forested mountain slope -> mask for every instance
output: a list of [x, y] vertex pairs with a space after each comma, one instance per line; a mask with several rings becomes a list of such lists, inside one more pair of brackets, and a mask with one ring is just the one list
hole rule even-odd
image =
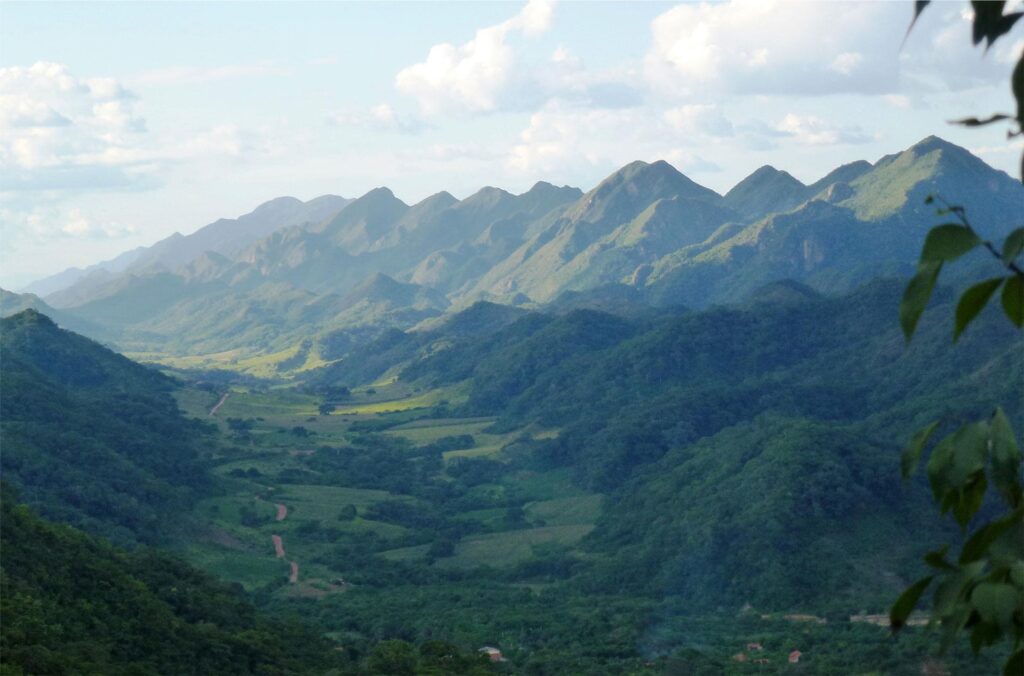
[[1024, 385], [1024, 345], [1009, 325], [988, 314], [952, 348], [949, 341], [952, 296], [947, 292], [929, 312], [913, 345], [906, 349], [895, 318], [902, 284], [879, 280], [845, 297], [827, 298], [790, 284], [785, 294], [772, 287], [751, 305], [633, 321], [592, 311], [575, 311], [561, 317], [531, 313], [488, 335], [466, 337], [416, 352], [415, 336], [389, 338], [395, 363], [406, 363], [400, 378], [428, 387], [464, 383], [469, 400], [451, 412], [459, 416], [498, 416], [495, 430], [558, 429], [554, 438], [525, 444], [538, 469], [566, 468], [582, 488], [610, 495], [589, 545], [602, 561], [577, 581], [587, 588], [612, 586], [638, 594], [681, 595], [700, 607], [753, 605], [776, 608], [883, 602], [916, 564], [923, 532], [942, 527], [930, 515], [930, 497], [922, 484], [900, 485], [898, 451], [915, 428], [941, 416], [950, 424], [1002, 405], [1017, 422], [1024, 417], [1020, 393]]
[[121, 542], [158, 541], [173, 527], [175, 513], [186, 508], [207, 480], [198, 458], [204, 432], [200, 426], [181, 417], [171, 393], [172, 381], [160, 373], [137, 364], [85, 338], [57, 327], [50, 319], [31, 309], [0, 321], [0, 378], [3, 388], [0, 409], [3, 445], [0, 461], [5, 480], [14, 486], [26, 502], [48, 517], [64, 521]]
[[326, 640], [305, 628], [262, 618], [239, 594], [226, 585], [172, 557], [150, 549], [127, 553], [70, 527], [49, 523], [15, 502], [6, 487], [2, 493], [0, 543], [3, 552], [0, 581], [0, 670], [5, 674], [254, 674], [323, 674], [340, 665], [339, 655]]

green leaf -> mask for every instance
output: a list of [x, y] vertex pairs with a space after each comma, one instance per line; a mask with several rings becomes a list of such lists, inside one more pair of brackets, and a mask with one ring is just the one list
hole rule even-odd
[[956, 224], [944, 224], [932, 228], [927, 235], [921, 254], [921, 261], [950, 262], [960, 257], [982, 243], [980, 238], [968, 227]]
[[1002, 302], [1003, 308], [1008, 318], [1019, 328], [1024, 327], [1024, 276], [1016, 274], [1009, 278], [1003, 288], [1002, 297]]
[[1020, 11], [1008, 14], [1003, 14], [1005, 1], [995, 2], [988, 0], [972, 0], [972, 7], [974, 12], [973, 25], [973, 41], [976, 45], [982, 41], [986, 40], [986, 50], [1000, 37], [1011, 30], [1014, 24], [1021, 16]]
[[976, 656], [983, 647], [991, 645], [997, 641], [1001, 633], [998, 626], [991, 622], [977, 622], [971, 631], [970, 640], [972, 650]]
[[1020, 506], [1021, 494], [1020, 476], [1021, 456], [1010, 421], [1001, 408], [997, 408], [990, 423], [992, 472], [994, 484], [1007, 503], [1013, 508]]
[[914, 15], [910, 24], [904, 37], [904, 44], [906, 40], [917, 21], [919, 16], [932, 0], [915, 0], [914, 9]]
[[1019, 600], [1018, 590], [1013, 586], [1005, 583], [983, 582], [975, 587], [971, 595], [971, 602], [983, 619], [993, 623], [999, 627], [1005, 627], [1012, 623], [1012, 617]]
[[955, 316], [954, 341], [958, 339], [962, 332], [987, 304], [991, 297], [1003, 282], [1004, 278], [1000, 277], [987, 280], [971, 287], [962, 294], [957, 306]]
[[1004, 666], [1003, 673], [1004, 676], [1020, 676], [1020, 674], [1024, 673], [1024, 650], [1019, 650], [1010, 656]]
[[942, 262], [923, 262], [918, 265], [917, 272], [907, 285], [900, 306], [900, 323], [906, 339], [909, 342], [915, 330], [919, 320], [930, 298], [942, 266]]
[[903, 478], [907, 478], [916, 471], [924, 446], [938, 425], [940, 421], [935, 421], [917, 432], [908, 444], [904, 450], [901, 457], [901, 471]]
[[959, 560], [961, 565], [977, 562], [987, 556], [992, 543], [1015, 526], [1021, 517], [1019, 510], [1006, 516], [991, 522], [980, 528], [970, 537], [964, 545]]
[[937, 550], [929, 552], [924, 556], [924, 561], [931, 567], [944, 570], [955, 570], [955, 567], [946, 561], [945, 556], [951, 546], [946, 545]]
[[954, 504], [953, 511], [954, 517], [963, 530], [967, 525], [980, 508], [984, 500], [987, 485], [987, 481], [983, 470], [978, 470], [971, 478], [965, 487], [960, 491]]
[[927, 466], [928, 475], [937, 499], [943, 500], [949, 493], [960, 493], [970, 488], [976, 481], [979, 473], [983, 474], [987, 457], [989, 433], [987, 422], [980, 421], [966, 424], [953, 434], [943, 440], [934, 450]]
[[890, 625], [893, 631], [897, 631], [905, 625], [907, 618], [916, 606], [921, 595], [933, 580], [933, 576], [928, 576], [916, 582], [904, 591], [890, 609]]
[[989, 117], [981, 119], [974, 117], [963, 118], [949, 121], [951, 124], [955, 124], [972, 127], [984, 126], [1002, 120], [1012, 119], [1011, 116], [1004, 114], [994, 114]]
[[1009, 234], [1004, 241], [1002, 252], [1002, 259], [1005, 264], [1011, 263], [1024, 249], [1024, 227], [1016, 229]]

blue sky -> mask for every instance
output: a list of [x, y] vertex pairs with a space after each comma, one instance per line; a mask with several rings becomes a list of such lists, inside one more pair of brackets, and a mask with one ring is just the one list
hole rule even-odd
[[945, 124], [952, 117], [1013, 109], [1007, 84], [1012, 60], [1024, 44], [1020, 31], [987, 55], [970, 47], [967, 2], [933, 5], [900, 50], [912, 3], [866, 3], [552, 3], [535, 0], [529, 3], [2, 3], [0, 15], [0, 287], [13, 288], [73, 265], [86, 265], [179, 231], [186, 234], [220, 217], [235, 217], [278, 195], [311, 198], [327, 192], [352, 197], [384, 184], [409, 203], [445, 189], [462, 198], [485, 184], [520, 192], [539, 180], [588, 188], [628, 161], [666, 159], [692, 178], [722, 193], [762, 164], [772, 164], [810, 182], [841, 163], [897, 152], [933, 132], [965, 146], [998, 168], [1014, 173], [1021, 146], [1006, 143], [1005, 129], [963, 130]]

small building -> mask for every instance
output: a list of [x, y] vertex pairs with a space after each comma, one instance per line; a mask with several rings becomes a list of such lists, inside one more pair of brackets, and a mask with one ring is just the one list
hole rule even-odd
[[486, 655], [491, 662], [505, 662], [506, 660], [499, 649], [489, 646], [480, 647], [479, 652]]
[[736, 654], [731, 657], [732, 660], [737, 662], [744, 663], [748, 661], [748, 657], [745, 653], [741, 652]]
[[794, 664], [799, 663], [800, 659], [802, 655], [802, 652], [798, 650], [793, 650], [789, 655], [788, 659], [789, 663]]
[[763, 646], [759, 643], [748, 643], [746, 647], [747, 651], [763, 651]]

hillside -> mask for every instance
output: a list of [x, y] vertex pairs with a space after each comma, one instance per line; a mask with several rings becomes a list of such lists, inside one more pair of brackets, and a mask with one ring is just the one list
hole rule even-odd
[[31, 309], [0, 321], [0, 377], [3, 383], [0, 418], [4, 447], [0, 462], [6, 482], [16, 488], [24, 501], [44, 515], [105, 536], [119, 543], [152, 542], [165, 539], [208, 481], [198, 458], [205, 430], [182, 417], [171, 395], [172, 381], [159, 373], [141, 366], [85, 338], [57, 327], [50, 319]]
[[[635, 320], [580, 309], [561, 316], [531, 313], [485, 336], [453, 336], [427, 350], [411, 336], [394, 335], [376, 351], [373, 372], [326, 370], [317, 382], [356, 385], [361, 374], [369, 380], [395, 364], [404, 364], [400, 380], [426, 387], [462, 385], [469, 398], [450, 413], [462, 417], [498, 416], [492, 432], [557, 428], [558, 436], [526, 445], [533, 469], [566, 469], [581, 489], [612, 495], [587, 546], [604, 561], [577, 580], [582, 586], [611, 584], [637, 594], [684, 595], [692, 604], [794, 608], [861, 602], [883, 602], [915, 567], [924, 528], [941, 528], [929, 515], [931, 497], [920, 487], [900, 488], [897, 458], [902, 441], [922, 422], [953, 412], [962, 418], [1003, 404], [1016, 421], [1024, 417], [1017, 394], [1024, 386], [1021, 378], [985, 379], [988, 371], [1024, 374], [1024, 347], [1007, 324], [989, 315], [953, 349], [948, 345], [949, 294], [929, 313], [912, 348], [904, 351], [894, 313], [901, 285], [878, 281], [842, 298], [826, 298], [793, 284], [764, 291], [759, 304]], [[806, 551], [834, 553], [797, 561], [792, 557]], [[885, 549], [886, 538], [907, 546]], [[513, 463], [525, 460], [509, 450]]]
[[3, 673], [210, 674], [320, 674], [343, 664], [327, 641], [302, 626], [269, 621], [226, 585], [172, 557], [150, 550], [128, 553], [67, 526], [49, 523], [18, 504], [5, 486], [2, 495], [2, 566], [0, 570], [0, 651]]
[[176, 270], [208, 252], [231, 258], [250, 244], [279, 229], [306, 223], [318, 223], [333, 216], [344, 208], [351, 200], [332, 195], [325, 195], [306, 202], [290, 197], [281, 197], [262, 204], [251, 212], [234, 219], [220, 219], [187, 235], [176, 233], [148, 247], [139, 247], [117, 257], [82, 269], [73, 268], [30, 284], [24, 291], [48, 297], [55, 306], [60, 307], [79, 304], [107, 293], [106, 286], [113, 278], [126, 272], [153, 269]]

